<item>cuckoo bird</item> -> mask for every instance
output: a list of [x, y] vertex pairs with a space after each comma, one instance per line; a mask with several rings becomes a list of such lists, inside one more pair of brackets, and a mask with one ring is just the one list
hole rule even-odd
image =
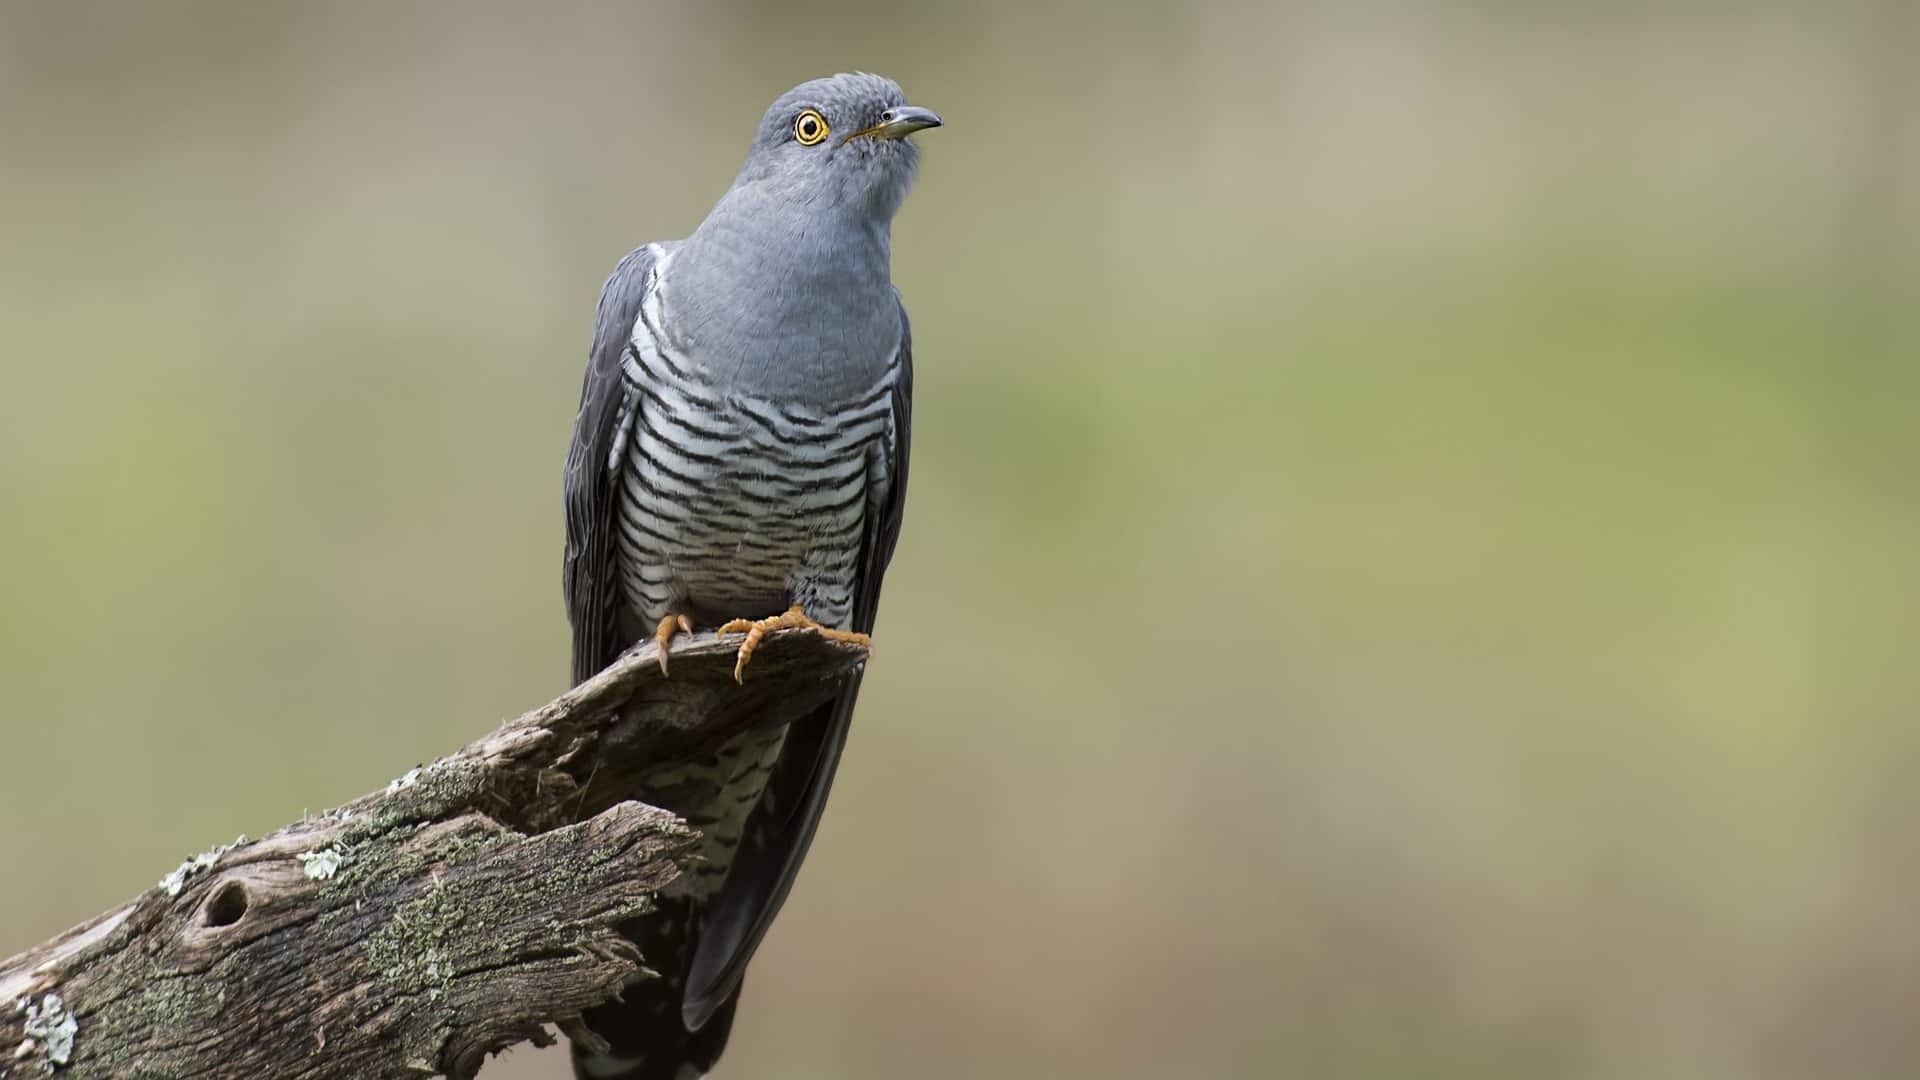
[[[899, 535], [907, 476], [911, 387], [910, 335], [906, 313], [890, 277], [890, 224], [915, 178], [917, 150], [908, 135], [942, 123], [879, 75], [843, 74], [802, 84], [777, 99], [760, 122], [744, 167], [702, 223], [684, 240], [645, 244], [623, 258], [604, 286], [566, 469], [565, 597], [573, 635], [573, 679], [583, 681], [641, 640], [657, 640], [665, 670], [674, 636], [701, 628], [744, 634], [734, 676], [750, 679], [750, 658], [763, 633], [793, 626], [864, 641], [874, 624], [882, 577]], [[816, 829], [845, 742], [861, 676], [845, 676], [828, 702], [799, 718], [758, 726], [695, 758], [661, 764], [635, 795], [681, 815], [702, 832], [698, 859], [628, 931], [657, 977], [633, 982], [620, 1000], [588, 1011], [585, 1025], [610, 1045], [604, 1053], [574, 1046], [575, 1073], [593, 1080], [689, 1080], [709, 1070], [726, 1043], [745, 967], [785, 898]]]

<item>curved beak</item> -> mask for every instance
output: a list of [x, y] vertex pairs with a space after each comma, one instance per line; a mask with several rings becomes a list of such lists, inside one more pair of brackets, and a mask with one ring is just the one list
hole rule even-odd
[[848, 140], [865, 137], [888, 140], [898, 140], [920, 130], [942, 126], [942, 119], [931, 110], [913, 106], [903, 106], [886, 110], [876, 125], [847, 136]]

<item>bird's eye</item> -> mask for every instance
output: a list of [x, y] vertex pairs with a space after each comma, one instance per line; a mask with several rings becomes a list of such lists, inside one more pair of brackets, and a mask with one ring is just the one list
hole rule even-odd
[[823, 141], [829, 133], [829, 125], [820, 113], [812, 109], [808, 109], [801, 112], [794, 121], [793, 131], [796, 141], [805, 146], [813, 146]]

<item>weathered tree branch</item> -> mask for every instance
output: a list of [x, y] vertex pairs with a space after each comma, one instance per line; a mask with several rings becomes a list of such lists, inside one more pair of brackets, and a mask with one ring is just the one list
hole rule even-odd
[[682, 872], [696, 834], [672, 814], [630, 800], [633, 779], [643, 768], [714, 744], [752, 724], [782, 721], [824, 701], [832, 679], [865, 659], [865, 651], [800, 631], [769, 636], [739, 685], [731, 677], [737, 639], [682, 638], [673, 649], [671, 678], [662, 678], [652, 644], [629, 653], [595, 678], [466, 747], [343, 807], [191, 859], [135, 900], [0, 964], [0, 1076], [10, 1080], [57, 1070], [79, 1077], [472, 1077], [487, 1054], [524, 1039], [547, 1043], [546, 1023], [577, 1035], [580, 1010], [608, 1000], [644, 969], [639, 954], [613, 927], [645, 910], [650, 896]]

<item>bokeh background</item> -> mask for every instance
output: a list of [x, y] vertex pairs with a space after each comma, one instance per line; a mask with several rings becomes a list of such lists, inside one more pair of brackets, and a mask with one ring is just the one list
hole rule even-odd
[[[630, 246], [685, 234], [731, 178], [764, 103], [801, 78], [854, 67], [890, 73], [950, 124], [923, 137], [923, 179], [896, 226], [896, 276], [914, 315], [919, 360], [912, 500], [853, 744], [811, 863], [751, 976], [725, 1077], [1849, 1078], [1920, 1075], [1919, 763], [1920, 449], [1920, 19], [1910, 3], [1340, 3], [1055, 7], [1005, 0], [869, 3], [8, 3], [0, 7], [0, 954], [25, 947], [144, 888], [188, 854], [355, 796], [563, 687], [559, 475], [599, 282]], [[564, 1054], [517, 1051], [488, 1076], [562, 1077]]]

